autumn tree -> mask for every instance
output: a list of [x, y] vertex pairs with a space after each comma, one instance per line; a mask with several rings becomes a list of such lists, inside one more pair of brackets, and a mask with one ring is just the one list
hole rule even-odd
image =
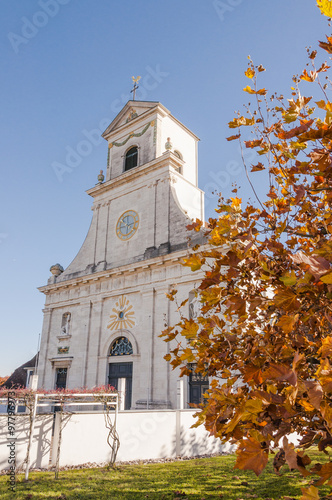
[[9, 377], [10, 376], [6, 376], [2, 377], [0, 375], [0, 386], [2, 386], [6, 381]]
[[[196, 363], [196, 371], [210, 377], [211, 382], [205, 401], [197, 413], [197, 425], [203, 423], [210, 433], [225, 442], [237, 443], [237, 469], [251, 469], [258, 475], [264, 470], [270, 453], [276, 453], [274, 463], [277, 475], [284, 463], [297, 469], [313, 483], [303, 490], [302, 500], [319, 498], [319, 486], [325, 483], [332, 485], [332, 461], [313, 465], [304, 450], [314, 445], [327, 454], [332, 442], [332, 217], [332, 102], [328, 100], [331, 89], [327, 62], [319, 62], [316, 50], [308, 49], [308, 63], [302, 74], [294, 77], [290, 100], [276, 93], [271, 95], [257, 83], [264, 68], [249, 61], [246, 73], [250, 83], [244, 89], [254, 101], [243, 116], [239, 113], [228, 125], [234, 132], [228, 140], [239, 140], [241, 148], [252, 148], [258, 155], [254, 165], [247, 165], [243, 157], [244, 167], [255, 194], [256, 202], [242, 203], [235, 188], [233, 198], [226, 200], [220, 198], [216, 218], [209, 219], [207, 229], [202, 221], [198, 220], [188, 227], [192, 231], [205, 231], [208, 244], [193, 251], [183, 264], [205, 274], [196, 292], [201, 306], [197, 319], [188, 319], [182, 313], [179, 323], [163, 331], [164, 340], [172, 343], [171, 353], [165, 357], [174, 368], [181, 367], [181, 375], [189, 375], [188, 363]], [[260, 176], [260, 184], [264, 173], [268, 189], [265, 199], [261, 200], [255, 189], [254, 175]], [[332, 36], [318, 43], [328, 54], [332, 54]], [[323, 14], [332, 15], [331, 1], [318, 1]], [[287, 438], [293, 431], [299, 435], [300, 443], [296, 448]], [[302, 96], [302, 87], [312, 85], [310, 94], [320, 96], [316, 98]], [[168, 296], [172, 300], [177, 300], [175, 291]]]

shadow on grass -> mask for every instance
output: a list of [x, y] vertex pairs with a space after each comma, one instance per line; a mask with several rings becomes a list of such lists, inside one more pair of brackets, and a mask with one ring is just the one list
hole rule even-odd
[[24, 483], [23, 476], [19, 476], [15, 496], [8, 489], [8, 478], [0, 478], [0, 499], [5, 500], [11, 500], [15, 498], [21, 500], [35, 500], [50, 499], [71, 500], [75, 499], [122, 500], [134, 500], [141, 499], [160, 500], [183, 499], [187, 498], [191, 500], [214, 499], [231, 500], [255, 498], [259, 500], [267, 499], [279, 500], [286, 496], [299, 499], [301, 495], [300, 487], [304, 485], [304, 481], [301, 475], [296, 471], [286, 473], [279, 477], [273, 474], [271, 464], [258, 479], [252, 472], [233, 470], [235, 456], [225, 456], [208, 459], [198, 459], [161, 464], [135, 465], [123, 465], [113, 470], [101, 469], [89, 469], [62, 471], [59, 480], [55, 481], [53, 473], [31, 473], [31, 479], [28, 483]]

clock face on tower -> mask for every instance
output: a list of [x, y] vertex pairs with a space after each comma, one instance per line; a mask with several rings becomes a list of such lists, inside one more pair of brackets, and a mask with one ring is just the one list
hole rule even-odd
[[135, 233], [138, 227], [139, 223], [139, 218], [137, 212], [130, 210], [123, 213], [119, 218], [117, 222], [116, 229], [116, 233], [118, 237], [122, 240], [127, 240], [131, 238]]

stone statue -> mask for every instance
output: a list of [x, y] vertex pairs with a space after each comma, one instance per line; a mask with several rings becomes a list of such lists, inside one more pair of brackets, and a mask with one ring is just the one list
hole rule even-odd
[[200, 302], [197, 296], [196, 296], [190, 301], [189, 306], [189, 318], [192, 319], [196, 319], [200, 312]]
[[61, 335], [69, 335], [70, 327], [71, 314], [69, 313], [65, 313], [62, 317]]

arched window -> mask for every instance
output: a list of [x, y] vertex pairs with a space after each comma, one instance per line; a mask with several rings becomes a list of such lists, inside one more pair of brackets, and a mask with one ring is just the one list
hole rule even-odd
[[[174, 154], [180, 159], [183, 160], [183, 156], [178, 150], [174, 150]], [[177, 170], [182, 176], [183, 174], [183, 169], [181, 165]]]
[[112, 344], [110, 350], [110, 356], [120, 356], [129, 355], [133, 354], [133, 350], [131, 342], [125, 337], [118, 337]]
[[125, 171], [127, 171], [137, 166], [138, 160], [138, 149], [135, 145], [134, 147], [131, 147], [127, 152], [125, 156]]
[[179, 158], [182, 160], [183, 160], [183, 156], [178, 150], [174, 150], [174, 154]]

